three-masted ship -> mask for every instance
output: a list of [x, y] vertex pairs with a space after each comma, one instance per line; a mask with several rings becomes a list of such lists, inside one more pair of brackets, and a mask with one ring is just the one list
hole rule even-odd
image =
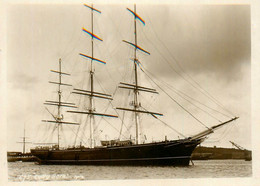
[[61, 71], [61, 59], [59, 62], [59, 71], [51, 70], [59, 75], [59, 82], [50, 82], [59, 85], [58, 97], [58, 101], [47, 101], [46, 105], [53, 105], [58, 107], [58, 112], [57, 116], [52, 115], [55, 120], [43, 120], [46, 122], [50, 122], [57, 125], [58, 135], [58, 144], [52, 148], [37, 148], [31, 149], [31, 153], [36, 156], [39, 164], [66, 164], [89, 165], [144, 165], [185, 166], [189, 165], [191, 155], [196, 146], [201, 143], [204, 139], [216, 129], [238, 118], [236, 117], [207, 129], [196, 135], [176, 140], [169, 140], [165, 138], [165, 140], [159, 142], [141, 143], [139, 137], [139, 130], [140, 124], [138, 118], [140, 114], [148, 114], [155, 118], [162, 116], [163, 114], [147, 110], [141, 106], [139, 98], [139, 92], [144, 92], [148, 94], [155, 94], [159, 93], [155, 89], [143, 86], [138, 80], [138, 71], [140, 63], [137, 56], [137, 51], [139, 51], [150, 55], [150, 53], [138, 45], [137, 41], [137, 20], [144, 24], [145, 24], [144, 20], [136, 13], [136, 5], [133, 10], [126, 8], [133, 15], [134, 25], [134, 43], [124, 40], [122, 41], [134, 48], [133, 64], [134, 70], [134, 79], [133, 83], [129, 82], [120, 82], [119, 88], [132, 91], [133, 95], [133, 99], [131, 102], [130, 108], [116, 107], [116, 109], [125, 112], [132, 112], [134, 116], [133, 124], [135, 127], [135, 139], [123, 140], [111, 140], [101, 141], [101, 145], [97, 146], [94, 142], [94, 133], [93, 135], [94, 121], [95, 117], [107, 117], [117, 118], [117, 115], [96, 112], [93, 100], [96, 98], [100, 99], [113, 100], [112, 96], [105, 93], [94, 91], [94, 78], [93, 63], [97, 62], [100, 63], [105, 64], [106, 62], [95, 57], [93, 52], [94, 48], [94, 40], [102, 41], [101, 38], [94, 34], [93, 25], [93, 14], [102, 12], [92, 6], [84, 5], [91, 10], [91, 21], [92, 25], [91, 32], [84, 28], [81, 30], [92, 37], [91, 44], [92, 48], [91, 55], [87, 55], [82, 53], [78, 54], [86, 59], [90, 60], [90, 67], [89, 71], [90, 81], [90, 89], [87, 90], [76, 88], [75, 87], [73, 93], [79, 96], [85, 96], [89, 97], [89, 105], [87, 110], [80, 111], [78, 110], [73, 110], [67, 111], [73, 114], [80, 114], [87, 115], [90, 128], [90, 143], [89, 147], [60, 148], [59, 145], [59, 126], [65, 124], [79, 125], [81, 123], [78, 123], [63, 121], [63, 116], [60, 111], [60, 107], [69, 107], [76, 108], [75, 103], [63, 102], [61, 99], [61, 86], [72, 86], [61, 82], [61, 76], [70, 74]]

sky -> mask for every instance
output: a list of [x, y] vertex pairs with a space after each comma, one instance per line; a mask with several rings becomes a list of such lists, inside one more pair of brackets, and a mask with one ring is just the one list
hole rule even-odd
[[[138, 57], [145, 71], [163, 88], [175, 100], [197, 117], [209, 127], [228, 119], [221, 114], [208, 110], [218, 121], [197, 109], [174, 93], [173, 88], [179, 90], [193, 98], [221, 112], [230, 115], [204, 95], [206, 90], [228, 110], [240, 119], [217, 131], [202, 144], [208, 146], [215, 146], [232, 147], [229, 141], [233, 141], [245, 148], [251, 149], [251, 17], [250, 5], [216, 5], [140, 4], [137, 8], [137, 12], [146, 22], [145, 26], [137, 21], [137, 30], [138, 44], [152, 55], [148, 55], [138, 52]], [[62, 67], [65, 72], [71, 73], [71, 77], [63, 77], [64, 82], [73, 84], [74, 87], [87, 88], [89, 62], [77, 54], [81, 52], [90, 55], [91, 47], [89, 37], [81, 31], [82, 26], [90, 30], [90, 11], [80, 3], [70, 4], [8, 4], [6, 17], [7, 23], [6, 29], [7, 33], [6, 45], [7, 51], [6, 59], [7, 73], [7, 150], [22, 150], [22, 145], [18, 143], [23, 135], [24, 124], [28, 141], [35, 143], [51, 140], [45, 130], [51, 128], [40, 120], [51, 118], [43, 104], [45, 100], [53, 100], [57, 98], [55, 93], [56, 87], [47, 82], [57, 80], [57, 76], [49, 71], [58, 69], [58, 59], [62, 58]], [[133, 9], [133, 4], [95, 4], [95, 8], [101, 10], [102, 14], [94, 13], [94, 32], [104, 40], [103, 42], [95, 41], [95, 57], [106, 61], [107, 65], [95, 64], [95, 90], [104, 91], [112, 95], [117, 89], [113, 102], [113, 107], [120, 106], [128, 107], [132, 96], [127, 96], [128, 92], [116, 88], [120, 81], [131, 83], [132, 73], [132, 67], [133, 49], [121, 40], [134, 41], [133, 26], [133, 17], [125, 8]], [[141, 85], [156, 88], [160, 95], [140, 94], [140, 99], [144, 107], [152, 111], [165, 114], [160, 118], [185, 136], [193, 135], [206, 129], [185, 112], [145, 75], [139, 68], [139, 80]], [[156, 123], [153, 118], [145, 115], [141, 117], [142, 125], [141, 129], [146, 135], [149, 140], [162, 140], [166, 134], [168, 139], [181, 137], [166, 126]], [[110, 139], [114, 136], [118, 137], [117, 131], [108, 127], [110, 124], [119, 129], [121, 122], [108, 119], [109, 123], [101, 121], [99, 125], [105, 128], [99, 131], [101, 137]], [[84, 98], [69, 94], [70, 88], [64, 88], [64, 100], [82, 103]], [[107, 106], [96, 99], [97, 111], [105, 111]], [[65, 116], [69, 121], [76, 120], [76, 116]], [[72, 132], [69, 137], [64, 139], [64, 144], [74, 136]], [[193, 87], [203, 87], [204, 94]], [[114, 110], [109, 108], [107, 113], [116, 114]], [[70, 128], [64, 128], [64, 133], [68, 132]], [[50, 106], [49, 111], [55, 112]], [[121, 118], [123, 112], [119, 112]]]

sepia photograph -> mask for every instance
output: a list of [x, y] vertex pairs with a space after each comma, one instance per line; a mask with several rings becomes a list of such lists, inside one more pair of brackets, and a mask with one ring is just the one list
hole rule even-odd
[[[253, 33], [252, 28], [252, 5], [245, 0], [238, 3], [220, 3], [167, 1], [103, 1], [99, 0], [53, 1], [5, 1], [3, 21], [5, 37], [1, 42], [1, 73], [2, 114], [3, 136], [1, 142], [1, 163], [5, 172], [7, 184], [18, 183], [48, 183], [60, 181], [105, 181], [146, 181], [159, 180], [194, 181], [199, 185], [210, 183], [209, 179], [252, 179], [255, 160], [252, 132], [255, 105], [252, 83], [255, 78], [253, 69], [257, 69], [252, 62]], [[174, 184], [166, 181], [165, 185]], [[228, 184], [236, 185], [235, 181]]]

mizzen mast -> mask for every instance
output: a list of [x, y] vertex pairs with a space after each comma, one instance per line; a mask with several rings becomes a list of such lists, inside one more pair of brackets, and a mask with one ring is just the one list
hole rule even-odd
[[74, 103], [66, 102], [62, 102], [61, 97], [62, 99], [62, 95], [61, 86], [71, 86], [73, 85], [63, 83], [62, 80], [62, 75], [65, 75], [70, 76], [70, 74], [63, 72], [62, 73], [61, 64], [61, 59], [59, 59], [59, 70], [51, 70], [51, 72], [56, 73], [59, 75], [59, 81], [57, 82], [48, 81], [52, 84], [58, 85], [58, 101], [48, 100], [44, 103], [46, 105], [57, 106], [58, 111], [57, 116], [53, 115], [46, 107], [47, 110], [52, 116], [54, 120], [42, 120], [43, 122], [56, 123], [57, 125], [57, 146], [58, 150], [60, 146], [60, 127], [62, 124], [79, 125], [79, 123], [69, 122], [63, 121], [63, 114], [61, 114], [61, 107], [64, 107], [77, 108]]

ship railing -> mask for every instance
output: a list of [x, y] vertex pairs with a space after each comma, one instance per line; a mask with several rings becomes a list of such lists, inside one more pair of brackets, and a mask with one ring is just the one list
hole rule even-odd
[[48, 150], [52, 149], [52, 146], [37, 146], [34, 148], [32, 149], [43, 150]]

